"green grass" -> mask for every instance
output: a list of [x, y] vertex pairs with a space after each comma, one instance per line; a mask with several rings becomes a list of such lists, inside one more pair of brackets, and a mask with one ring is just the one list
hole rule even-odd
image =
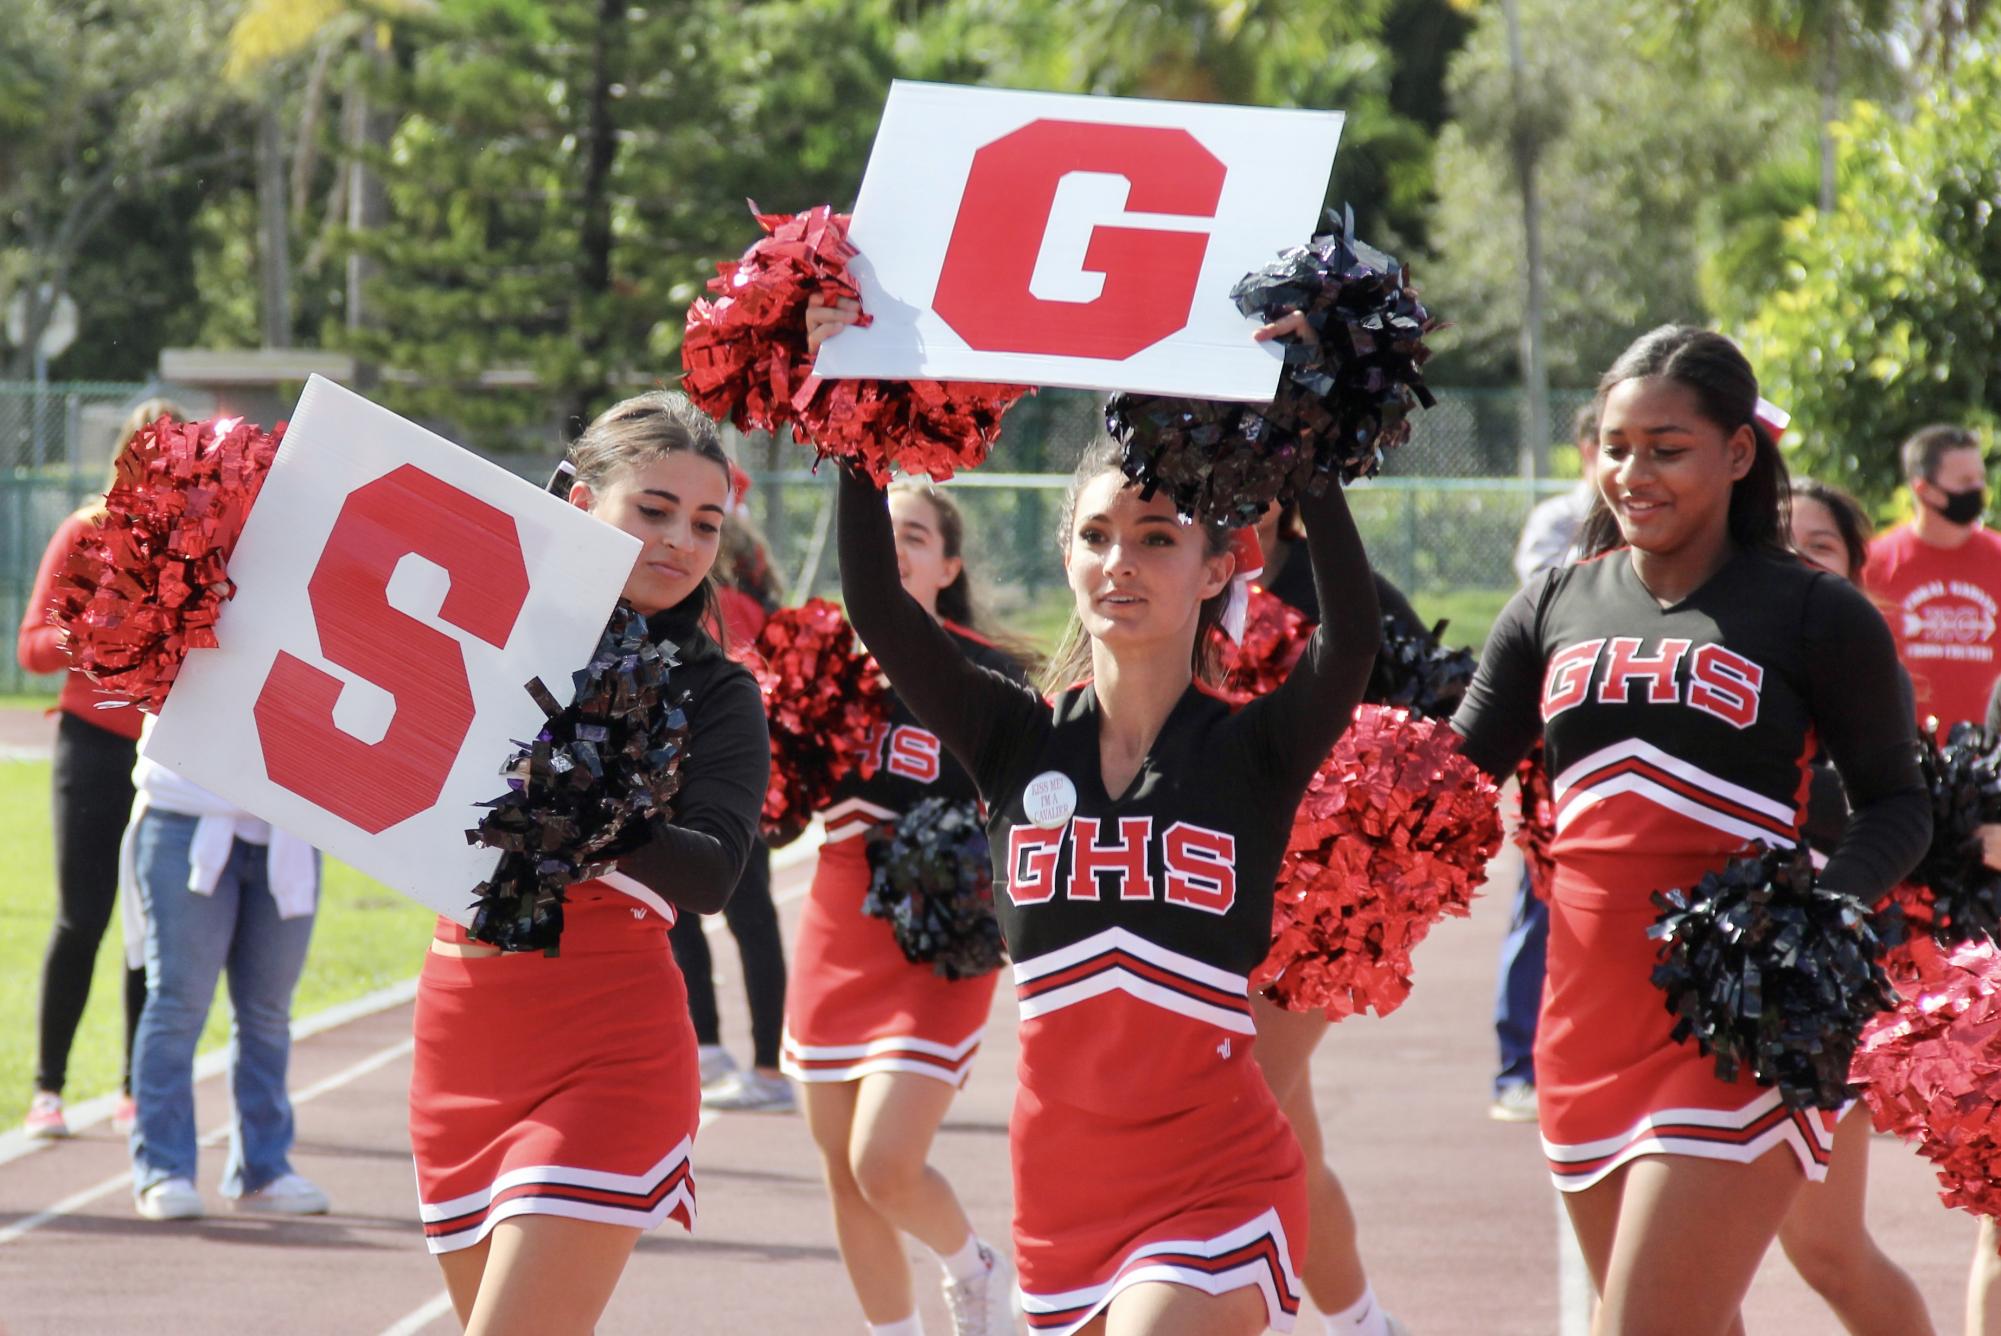
[[1450, 646], [1471, 648], [1477, 652], [1483, 646], [1493, 622], [1515, 591], [1511, 589], [1463, 588], [1432, 592], [1419, 592], [1411, 597], [1412, 604], [1427, 623], [1434, 624], [1441, 619], [1450, 620], [1443, 641]]
[[[14, 1125], [25, 1112], [33, 1079], [42, 960], [56, 906], [49, 814], [50, 765], [40, 761], [0, 761], [0, 922], [0, 976], [11, 983], [0, 996], [0, 1130]], [[414, 974], [420, 966], [434, 916], [405, 897], [329, 859], [312, 944], [294, 1003], [294, 1017], [303, 1017]], [[72, 1052], [66, 1098], [73, 1102], [111, 1091], [117, 1085], [122, 1060], [121, 1007], [122, 936], [115, 922], [100, 947], [89, 1003]], [[200, 1045], [204, 1052], [227, 1043], [228, 1002], [221, 988]]]
[[0, 693], [0, 710], [22, 710], [45, 711], [56, 707], [57, 697], [52, 693]]

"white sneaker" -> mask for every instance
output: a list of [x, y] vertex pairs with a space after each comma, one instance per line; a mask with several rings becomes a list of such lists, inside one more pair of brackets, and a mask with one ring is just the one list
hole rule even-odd
[[715, 1086], [704, 1090], [700, 1101], [703, 1108], [721, 1111], [790, 1113], [796, 1110], [796, 1099], [789, 1081], [783, 1077], [767, 1076], [759, 1072], [739, 1070]]
[[328, 1213], [330, 1206], [329, 1199], [321, 1189], [296, 1173], [287, 1173], [261, 1189], [229, 1199], [232, 1209], [239, 1212], [293, 1215], [315, 1215]]
[[1489, 1116], [1492, 1120], [1508, 1123], [1533, 1123], [1539, 1121], [1537, 1088], [1533, 1083], [1513, 1082], [1502, 1087], [1490, 1105]]
[[183, 1178], [170, 1178], [153, 1184], [138, 1194], [135, 1200], [135, 1208], [143, 1218], [159, 1221], [199, 1218], [204, 1214], [204, 1205], [201, 1197], [190, 1180]]
[[961, 1282], [947, 1275], [942, 1283], [947, 1310], [952, 1320], [954, 1336], [997, 1336], [1015, 1331], [1011, 1307], [1014, 1285], [1008, 1263], [982, 1241], [978, 1251], [988, 1266], [984, 1274]]
[[701, 1087], [705, 1090], [717, 1085], [740, 1070], [728, 1050], [720, 1045], [699, 1045], [698, 1049], [699, 1059], [699, 1079]]
[[1394, 1316], [1385, 1314], [1385, 1318], [1390, 1336], [1411, 1336], [1410, 1330], [1407, 1325]]

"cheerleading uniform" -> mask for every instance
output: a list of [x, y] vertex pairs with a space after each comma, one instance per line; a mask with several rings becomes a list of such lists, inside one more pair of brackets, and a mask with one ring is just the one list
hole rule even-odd
[[1493, 627], [1474, 682], [1454, 721], [1467, 755], [1490, 774], [1505, 777], [1541, 733], [1545, 741], [1555, 809], [1548, 972], [1534, 1056], [1543, 1144], [1559, 1189], [1583, 1190], [1637, 1156], [1663, 1153], [1750, 1163], [1780, 1143], [1790, 1147], [1809, 1180], [1823, 1179], [1837, 1115], [1791, 1109], [1747, 1075], [1726, 1083], [1695, 1044], [1672, 1040], [1674, 1020], [1650, 978], [1656, 956], [1650, 891], [1692, 887], [1752, 842], [1791, 848], [1800, 838], [1814, 747], [1823, 746], [1844, 779], [1855, 808], [1820, 879], [1870, 903], [1916, 863], [1928, 840], [1929, 806], [1917, 772], [1911, 718], [1884, 705], [1898, 697], [1899, 670], [1888, 628], [1868, 599], [1841, 579], [1784, 556], [1740, 550], [1703, 586], [1673, 606], [1657, 604], [1622, 551], [1539, 576], [1514, 597]]
[[1304, 787], [1345, 727], [1365, 682], [1380, 632], [1364, 554], [1336, 497], [1309, 503], [1310, 540], [1321, 588], [1349, 590], [1281, 688], [1239, 709], [1193, 684], [1174, 707], [1125, 793], [1106, 793], [1099, 763], [1100, 701], [1087, 682], [1048, 702], [1014, 680], [958, 657], [953, 639], [898, 587], [890, 525], [880, 492], [848, 476], [840, 497], [840, 560], [849, 615], [912, 710], [968, 768], [989, 806], [997, 909], [1008, 944], [1022, 1019], [1018, 1093], [1009, 1131], [1015, 1190], [1014, 1242], [1023, 1307], [1031, 1330], [1069, 1334], [1094, 1318], [1125, 1288], [1142, 1282], [1175, 1282], [1215, 1294], [1252, 1286], [1263, 1292], [1270, 1326], [1290, 1331], [1297, 1304], [1306, 1212], [1304, 1165], [1297, 1143], [1254, 1061], [1247, 977], [1269, 947], [1273, 882]]
[[[796, 940], [780, 1065], [785, 1074], [804, 1082], [845, 1082], [878, 1072], [913, 1072], [963, 1087], [989, 1015], [998, 972], [949, 981], [927, 964], [907, 960], [887, 923], [862, 912], [872, 873], [866, 854], [868, 835], [931, 796], [972, 803], [978, 796], [971, 778], [894, 694], [885, 724], [871, 741], [877, 767], [871, 777], [844, 780], [824, 816], [826, 834]], [[972, 632], [949, 622], [942, 624], [956, 655], [1019, 683], [1023, 670], [1009, 655]]]
[[[671, 822], [642, 847], [619, 857], [614, 874], [570, 888], [558, 954], [426, 955], [416, 1002], [410, 1124], [423, 1226], [432, 1253], [477, 1245], [502, 1218], [537, 1213], [651, 1230], [671, 1215], [692, 1230], [696, 1194], [689, 1156], [699, 1117], [698, 1057], [683, 981], [668, 947], [668, 929], [677, 908], [711, 913], [722, 907], [751, 850], [767, 778], [769, 746], [761, 698], [751, 675], [695, 631], [700, 594], [650, 619], [650, 635], [681, 647], [670, 687], [689, 692], [685, 708], [691, 731]], [[437, 940], [465, 944], [464, 929], [441, 917]]]

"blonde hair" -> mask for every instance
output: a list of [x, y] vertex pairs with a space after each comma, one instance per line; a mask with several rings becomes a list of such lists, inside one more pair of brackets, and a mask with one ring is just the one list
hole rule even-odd
[[[164, 417], [181, 422], [191, 420], [188, 411], [177, 401], [161, 396], [155, 396], [142, 401], [130, 411], [119, 429], [105, 481], [105, 493], [117, 482], [117, 461], [140, 432]], [[106, 512], [105, 495], [101, 494], [75, 512], [84, 518], [97, 519]]]

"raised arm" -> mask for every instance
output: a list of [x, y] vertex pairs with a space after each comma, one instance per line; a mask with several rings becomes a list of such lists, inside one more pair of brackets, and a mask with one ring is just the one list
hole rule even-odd
[[1004, 772], [1011, 743], [1022, 739], [1024, 726], [1045, 709], [1030, 687], [968, 661], [953, 638], [902, 588], [885, 494], [866, 479], [843, 469], [839, 493], [838, 542], [843, 594], [850, 622], [883, 669], [897, 694], [926, 728], [934, 732], [992, 799], [991, 783]]
[[1803, 617], [1808, 697], [1815, 727], [1847, 793], [1852, 812], [1820, 879], [1826, 885], [1872, 903], [1917, 864], [1931, 839], [1931, 806], [1920, 775], [1914, 720], [1900, 681], [1901, 673], [1892, 636], [1881, 615], [1860, 592], [1836, 577], [1822, 576], [1810, 588]]
[[1331, 483], [1324, 496], [1302, 498], [1300, 505], [1321, 619], [1286, 680], [1271, 694], [1245, 707], [1243, 714], [1274, 774], [1290, 787], [1306, 783], [1346, 728], [1369, 678], [1382, 637], [1381, 612], [1375, 583], [1341, 486]]
[[692, 706], [689, 713], [690, 734], [684, 782], [674, 801], [672, 823], [656, 827], [652, 840], [617, 858], [617, 869], [678, 907], [702, 914], [720, 911], [739, 880], [755, 838], [769, 773], [770, 749], [764, 708], [754, 680], [744, 671], [726, 671]]

